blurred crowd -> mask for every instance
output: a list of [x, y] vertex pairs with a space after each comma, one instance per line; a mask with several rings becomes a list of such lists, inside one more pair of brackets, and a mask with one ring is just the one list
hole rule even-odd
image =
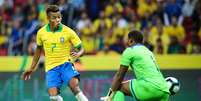
[[109, 51], [114, 51], [118, 53], [122, 53], [126, 46], [125, 42], [127, 34], [131, 30], [139, 30], [143, 32], [145, 45], [152, 51], [157, 54], [197, 54], [201, 53], [201, 0], [0, 0], [0, 55], [13, 55], [13, 56], [26, 54], [33, 55], [36, 45], [36, 33], [39, 28], [48, 22], [46, 18], [47, 16], [45, 10], [48, 4], [58, 4], [63, 17], [62, 23], [75, 30], [81, 38], [86, 54], [95, 54], [98, 52], [103, 51], [107, 53]]

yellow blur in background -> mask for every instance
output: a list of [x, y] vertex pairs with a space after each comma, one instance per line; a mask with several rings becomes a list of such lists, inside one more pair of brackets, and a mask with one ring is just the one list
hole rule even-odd
[[[107, 70], [117, 70], [119, 67], [120, 55], [113, 53], [106, 53], [108, 54], [102, 53], [100, 53], [96, 55], [90, 55], [84, 56], [80, 58], [80, 63], [76, 65], [76, 68], [82, 70], [87, 71], [102, 70], [100, 71]], [[156, 55], [157, 62], [159, 65], [161, 69], [169, 70], [180, 69], [201, 69], [201, 55]], [[0, 57], [0, 71], [3, 72], [15, 72], [23, 70], [29, 68], [30, 64], [31, 66], [32, 57], [28, 56], [20, 56], [14, 57], [10, 56], [6, 56], [4, 57]]]

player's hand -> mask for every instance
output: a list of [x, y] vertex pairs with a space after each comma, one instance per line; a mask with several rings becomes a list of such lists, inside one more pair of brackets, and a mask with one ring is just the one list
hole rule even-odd
[[106, 97], [101, 97], [100, 100], [105, 101], [112, 101], [112, 98], [109, 96], [104, 96]]
[[77, 58], [81, 56], [81, 54], [76, 52], [71, 52], [71, 54], [70, 54], [73, 58]]
[[31, 77], [31, 73], [32, 75], [33, 70], [27, 70], [23, 72], [21, 76], [22, 79], [25, 80], [29, 80]]

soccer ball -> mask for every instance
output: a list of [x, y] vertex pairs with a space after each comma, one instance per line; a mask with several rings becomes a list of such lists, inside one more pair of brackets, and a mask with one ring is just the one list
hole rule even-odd
[[167, 83], [169, 88], [169, 90], [172, 96], [173, 95], [174, 95], [179, 92], [180, 88], [180, 84], [177, 78], [173, 77], [168, 77], [164, 79], [168, 82]]

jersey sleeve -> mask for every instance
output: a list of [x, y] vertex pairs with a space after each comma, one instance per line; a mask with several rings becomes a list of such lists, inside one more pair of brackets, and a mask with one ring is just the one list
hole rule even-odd
[[71, 31], [71, 36], [70, 40], [73, 45], [75, 48], [80, 46], [81, 45], [81, 41], [77, 34], [72, 30]]
[[131, 62], [131, 58], [132, 56], [130, 51], [132, 51], [128, 48], [125, 50], [124, 51], [121, 57], [120, 61], [120, 65], [129, 66]]
[[36, 37], [36, 42], [38, 46], [42, 46], [42, 42], [41, 35], [40, 31], [38, 31]]

